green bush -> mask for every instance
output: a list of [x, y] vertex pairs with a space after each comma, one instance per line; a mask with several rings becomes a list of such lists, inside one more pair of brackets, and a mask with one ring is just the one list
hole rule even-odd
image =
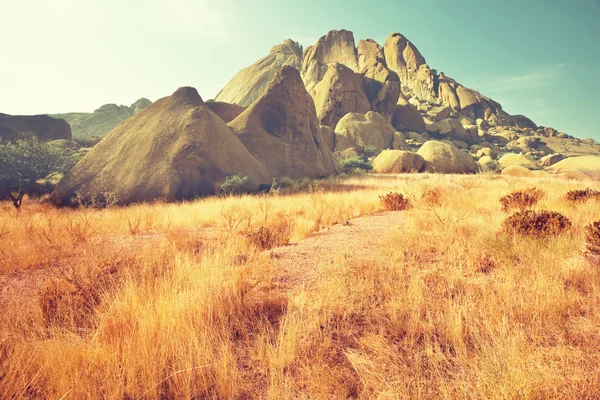
[[239, 174], [232, 176], [227, 178], [224, 183], [220, 185], [221, 191], [226, 194], [241, 194], [254, 192], [256, 189], [256, 185], [251, 179], [246, 176]]
[[342, 163], [343, 168], [347, 171], [357, 170], [370, 171], [372, 168], [372, 166], [368, 160], [361, 156], [356, 156], [343, 160]]

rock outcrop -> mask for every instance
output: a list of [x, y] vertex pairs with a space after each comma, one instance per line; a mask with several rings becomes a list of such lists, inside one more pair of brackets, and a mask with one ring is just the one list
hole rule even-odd
[[161, 99], [121, 124], [85, 155], [81, 161], [61, 180], [51, 198], [52, 202], [58, 205], [68, 205], [76, 195], [83, 201], [104, 201], [108, 194], [122, 204], [163, 199], [168, 201], [188, 198], [213, 193], [228, 176], [240, 173], [247, 176], [257, 184], [270, 182], [270, 178], [259, 161], [254, 158], [230, 129], [202, 100], [194, 88], [185, 87], [177, 90], [173, 95]]
[[478, 163], [468, 154], [449, 144], [443, 142], [431, 140], [427, 142], [421, 147], [417, 153], [426, 161], [426, 170], [431, 172], [440, 173], [465, 174], [478, 172]]
[[363, 76], [364, 85], [367, 96], [371, 105], [371, 110], [379, 113], [388, 119], [392, 117], [401, 92], [401, 83], [397, 73], [389, 69], [386, 64], [383, 48], [372, 39], [361, 40], [358, 45], [359, 71]]
[[246, 68], [237, 73], [231, 81], [220, 91], [214, 100], [239, 105], [243, 107], [247, 107], [262, 96], [275, 76], [276, 72], [283, 66], [290, 65], [299, 70], [302, 65], [303, 51], [301, 46], [297, 43], [291, 40], [286, 40], [281, 44], [273, 47], [268, 55]]
[[239, 116], [245, 109], [245, 108], [237, 105], [218, 101], [212, 101], [210, 100], [205, 102], [205, 105], [209, 108], [226, 123], [230, 122]]
[[398, 150], [384, 150], [372, 161], [373, 171], [376, 173], [380, 173], [393, 174], [400, 173], [423, 172], [425, 165], [425, 160], [418, 154], [406, 151]]
[[303, 84], [298, 70], [290, 66], [284, 66], [279, 70], [263, 95], [234, 120], [229, 124], [250, 153], [265, 166], [270, 178], [289, 177], [294, 179], [301, 178], [318, 178], [338, 173], [338, 167], [322, 135], [322, 130], [317, 117], [313, 101]]
[[338, 123], [335, 130], [336, 138], [335, 151], [343, 151], [350, 148], [356, 148], [373, 147], [379, 150], [389, 149], [393, 147], [395, 129], [386, 118], [375, 112], [370, 111], [365, 114], [351, 113], [346, 114]]
[[361, 76], [342, 64], [336, 63], [328, 64], [326, 72], [322, 79], [314, 85], [310, 93], [314, 101], [318, 117], [320, 124], [335, 128], [339, 120], [345, 115], [350, 112], [359, 113], [366, 113], [371, 109], [371, 105], [363, 88], [363, 81]]
[[423, 133], [425, 131], [426, 127], [425, 121], [419, 111], [411, 104], [403, 98], [399, 98], [398, 103], [395, 107], [394, 113], [392, 119], [392, 124], [397, 130], [404, 131], [410, 131], [419, 133]]
[[322, 80], [327, 69], [327, 64], [334, 63], [339, 63], [344, 65], [353, 71], [358, 73], [358, 56], [353, 34], [352, 32], [345, 30], [338, 31], [334, 30], [320, 38], [316, 44], [307, 48], [303, 56], [301, 73], [303, 82], [310, 92], [315, 84]]
[[27, 116], [14, 116], [0, 113], [0, 139], [10, 140], [14, 140], [20, 137], [29, 137], [33, 136], [42, 141], [50, 141], [62, 139], [71, 139], [72, 135], [70, 126], [64, 119], [58, 119], [43, 115]]

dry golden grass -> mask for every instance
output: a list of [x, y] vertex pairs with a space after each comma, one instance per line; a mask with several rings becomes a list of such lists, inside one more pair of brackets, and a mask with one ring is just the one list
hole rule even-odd
[[[572, 203], [564, 198], [567, 191], [587, 188], [600, 189], [597, 183], [551, 178], [535, 179], [486, 176], [444, 176], [426, 175], [366, 176], [331, 182], [307, 193], [205, 199], [183, 204], [145, 204], [122, 208], [71, 210], [28, 201], [17, 216], [8, 203], [0, 204], [0, 393], [2, 398], [100, 398], [104, 399], [205, 398], [325, 398], [462, 398], [600, 398], [600, 269], [585, 256], [587, 227], [598, 218], [598, 202]], [[295, 242], [333, 225], [383, 210], [379, 196], [391, 191], [404, 194], [413, 207], [402, 212], [406, 223], [394, 231], [382, 231], [377, 252], [366, 258], [340, 257], [339, 263], [310, 266], [319, 270], [314, 283], [287, 287], [276, 284], [278, 273], [270, 254], [253, 235], [270, 231], [276, 243]], [[547, 193], [533, 208], [560, 212], [572, 221], [572, 228], [562, 235], [543, 238], [502, 235], [501, 196], [533, 185]], [[349, 249], [314, 249], [344, 253]]]

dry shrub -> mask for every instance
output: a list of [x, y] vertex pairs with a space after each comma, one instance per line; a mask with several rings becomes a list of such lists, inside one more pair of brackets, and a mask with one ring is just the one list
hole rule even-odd
[[568, 201], [575, 202], [585, 202], [592, 199], [600, 200], [600, 191], [595, 190], [588, 188], [584, 190], [572, 190], [567, 193], [565, 197]]
[[442, 203], [442, 190], [438, 188], [428, 188], [423, 194], [421, 198], [422, 201], [427, 205], [432, 207], [435, 206], [440, 206]]
[[287, 219], [279, 219], [277, 222], [268, 226], [261, 226], [257, 229], [251, 229], [245, 233], [246, 236], [253, 245], [262, 250], [269, 250], [276, 247], [288, 245], [291, 237], [292, 227], [290, 223]]
[[587, 251], [586, 255], [590, 260], [599, 265], [600, 265], [600, 221], [597, 221], [587, 226], [586, 231], [586, 245]]
[[513, 209], [524, 210], [533, 207], [543, 198], [544, 194], [542, 190], [535, 188], [530, 188], [523, 191], [515, 191], [501, 198], [500, 202], [502, 206], [502, 210], [506, 212]]
[[380, 201], [382, 206], [386, 209], [390, 211], [400, 211], [408, 209], [411, 207], [409, 200], [405, 198], [403, 194], [396, 192], [389, 192], [388, 194], [383, 196], [379, 196]]
[[543, 237], [552, 236], [557, 236], [572, 226], [571, 221], [560, 213], [544, 210], [538, 211], [526, 210], [517, 212], [504, 220], [503, 227], [506, 232], [523, 236]]

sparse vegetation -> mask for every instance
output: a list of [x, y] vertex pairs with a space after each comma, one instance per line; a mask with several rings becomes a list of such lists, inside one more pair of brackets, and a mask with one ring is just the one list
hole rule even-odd
[[362, 155], [349, 158], [342, 161], [342, 165], [344, 169], [348, 172], [350, 172], [358, 170], [363, 171], [369, 171], [372, 169], [372, 165], [366, 157]]
[[67, 172], [74, 165], [77, 160], [73, 150], [64, 147], [51, 145], [40, 141], [35, 138], [21, 139], [14, 142], [0, 142], [0, 197], [5, 196], [9, 198], [16, 209], [21, 207], [23, 197], [31, 186], [38, 180], [48, 177], [53, 174], [59, 174]]
[[517, 212], [506, 219], [504, 223], [504, 230], [510, 233], [518, 235], [537, 237], [541, 238], [549, 236], [556, 236], [569, 229], [572, 225], [571, 221], [560, 213], [556, 212], [543, 210], [540, 211], [526, 210]]
[[600, 200], [600, 191], [591, 189], [587, 188], [583, 190], [572, 190], [568, 192], [565, 197], [568, 201], [575, 202], [585, 202], [592, 199], [596, 200]]
[[221, 189], [223, 193], [231, 195], [232, 194], [244, 194], [251, 193], [257, 189], [256, 185], [249, 177], [239, 174], [232, 176], [227, 178], [224, 183], [220, 185], [220, 189]]
[[[543, 205], [557, 212], [521, 211], [527, 236], [500, 235], [506, 214], [500, 213], [497, 200], [510, 189], [525, 192], [531, 180], [516, 178], [503, 180], [488, 176], [406, 175], [394, 176], [353, 175], [305, 192], [216, 197], [175, 204], [158, 203], [106, 208], [59, 209], [31, 200], [16, 218], [10, 202], [0, 203], [0, 389], [1, 398], [329, 398], [599, 398], [600, 350], [597, 328], [600, 324], [600, 275], [591, 254], [600, 247], [600, 224], [593, 201], [573, 207], [563, 196], [582, 182], [556, 178], [541, 180], [536, 187], [546, 193]], [[339, 229], [362, 235], [357, 216], [367, 216], [386, 209], [378, 195], [395, 192], [413, 204], [400, 215], [398, 227], [381, 230], [379, 237], [360, 238], [375, 250], [363, 253], [344, 242], [325, 248], [323, 238]], [[303, 253], [294, 253], [298, 243], [316, 231], [313, 260], [323, 256], [322, 262], [306, 262]], [[296, 255], [289, 264], [278, 263], [280, 249], [261, 251], [286, 244], [292, 244], [282, 249]]]
[[396, 192], [391, 192], [385, 195], [380, 196], [381, 203], [384, 208], [390, 211], [400, 211], [408, 209], [411, 207], [409, 200], [405, 198], [403, 194]]
[[600, 265], [600, 221], [597, 221], [586, 227], [586, 243], [587, 255], [595, 264]]
[[544, 196], [544, 192], [539, 189], [535, 188], [530, 188], [523, 191], [515, 191], [501, 198], [500, 201], [503, 211], [507, 212], [514, 209], [525, 210], [534, 207]]

